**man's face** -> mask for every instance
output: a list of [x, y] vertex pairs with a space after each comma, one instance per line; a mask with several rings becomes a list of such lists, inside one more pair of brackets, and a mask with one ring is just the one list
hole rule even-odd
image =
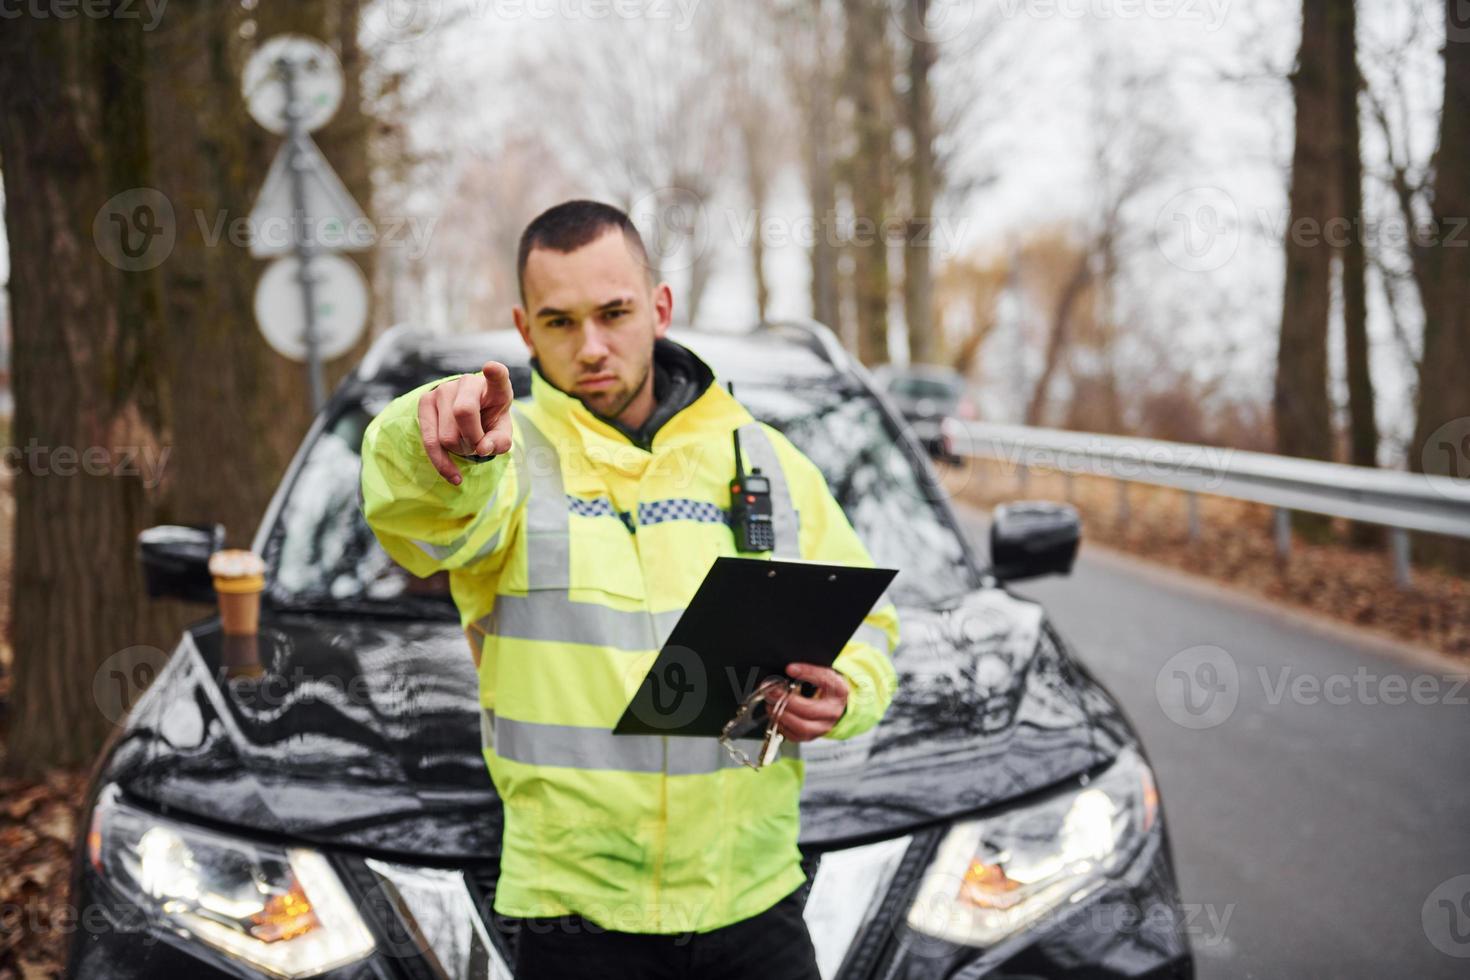
[[654, 340], [667, 332], [672, 314], [672, 294], [666, 283], [653, 286], [645, 265], [619, 229], [610, 229], [592, 242], [567, 254], [537, 247], [528, 254], [524, 277], [525, 306], [512, 311], [518, 331], [538, 360], [542, 373], [559, 389], [580, 399], [590, 410], [633, 426], [641, 425], [653, 409], [651, 372]]

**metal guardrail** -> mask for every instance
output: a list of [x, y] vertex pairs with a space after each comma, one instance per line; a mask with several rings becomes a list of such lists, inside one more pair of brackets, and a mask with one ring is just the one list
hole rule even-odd
[[[1298, 510], [1390, 527], [1398, 582], [1407, 586], [1410, 578], [1409, 531], [1470, 538], [1470, 480], [1376, 469], [1222, 448], [1003, 424], [950, 420], [947, 424], [953, 452], [1017, 466], [1021, 480], [1031, 468], [1111, 478], [1126, 483], [1145, 483], [1188, 492], [1191, 537], [1199, 536], [1198, 493], [1260, 503], [1276, 508], [1276, 543], [1283, 556], [1290, 548], [1290, 513]], [[1120, 494], [1120, 509], [1126, 514], [1126, 496]]]

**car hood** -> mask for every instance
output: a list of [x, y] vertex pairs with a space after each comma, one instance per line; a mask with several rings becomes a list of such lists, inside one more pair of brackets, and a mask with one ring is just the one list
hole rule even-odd
[[[270, 616], [253, 640], [223, 636], [215, 619], [190, 628], [164, 671], [139, 702], [107, 758], [102, 779], [157, 807], [261, 833], [423, 858], [473, 858], [497, 855], [502, 810], [480, 753], [476, 679], [463, 634], [451, 624], [299, 615]], [[1110, 759], [1131, 736], [1109, 697], [1055, 644], [1038, 607], [997, 589], [982, 589], [940, 609], [899, 608], [904, 641], [893, 658], [901, 681], [893, 705], [878, 728], [846, 741], [822, 740], [803, 747], [808, 769], [802, 807], [802, 842], [811, 846], [886, 835], [995, 805], [1060, 781]]]

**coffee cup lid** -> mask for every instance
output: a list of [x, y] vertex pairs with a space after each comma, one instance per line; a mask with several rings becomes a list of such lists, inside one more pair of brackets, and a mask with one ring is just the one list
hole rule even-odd
[[214, 553], [209, 557], [208, 567], [210, 574], [217, 578], [258, 578], [265, 574], [265, 566], [263, 560], [252, 551], [240, 549], [226, 549]]

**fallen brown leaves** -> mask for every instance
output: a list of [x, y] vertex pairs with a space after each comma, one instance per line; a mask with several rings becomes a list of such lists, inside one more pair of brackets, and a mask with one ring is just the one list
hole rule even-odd
[[68, 939], [76, 921], [68, 908], [69, 876], [77, 830], [76, 822], [86, 789], [87, 773], [83, 771], [52, 770], [41, 781], [10, 779], [0, 780], [0, 980], [33, 980], [61, 976]]
[[[1069, 483], [1062, 474], [1032, 469], [1023, 484], [1009, 465], [971, 461], [943, 470], [943, 483], [955, 499], [983, 507], [1021, 499], [1068, 500], [1077, 507], [1084, 521], [1084, 539], [1214, 579], [1266, 597], [1460, 657], [1470, 658], [1470, 581], [1440, 569], [1414, 566], [1412, 588], [1399, 588], [1387, 548], [1359, 549], [1340, 543], [1311, 544], [1297, 537], [1284, 564], [1275, 553], [1272, 508], [1218, 497], [1198, 496], [1199, 540], [1190, 541], [1187, 495], [1173, 489], [1128, 483], [1126, 512], [1119, 506], [1119, 482], [1103, 477], [1075, 476]], [[1341, 522], [1334, 537], [1347, 540]]]

